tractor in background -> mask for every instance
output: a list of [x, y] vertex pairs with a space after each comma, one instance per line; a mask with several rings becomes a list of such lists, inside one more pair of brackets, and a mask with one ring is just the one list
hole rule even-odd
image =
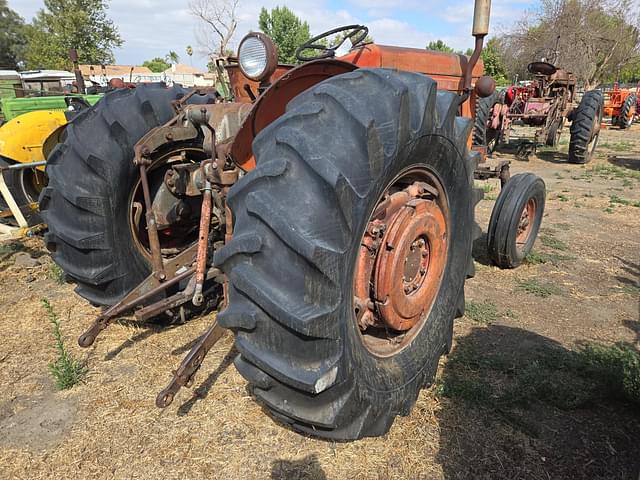
[[616, 126], [621, 129], [626, 129], [630, 127], [638, 114], [638, 100], [640, 97], [640, 83], [633, 89], [622, 89], [617, 81], [615, 82], [613, 89], [604, 91], [604, 100], [603, 115], [610, 118], [611, 126]]
[[519, 142], [516, 158], [526, 161], [539, 145], [557, 147], [566, 121], [571, 121], [568, 161], [572, 163], [588, 163], [592, 157], [597, 144], [603, 112], [603, 101], [602, 92], [595, 90], [586, 92], [576, 107], [576, 80], [575, 75], [550, 63], [541, 61], [529, 63], [528, 68], [533, 80], [511, 86], [499, 95], [480, 100], [476, 122], [476, 129], [484, 133], [490, 151], [494, 150], [500, 143], [509, 144], [513, 124], [537, 127], [533, 140]]
[[[408, 415], [421, 389], [433, 383], [439, 358], [451, 349], [454, 319], [465, 314], [464, 281], [474, 275], [473, 244], [482, 231], [473, 218], [475, 207], [483, 196], [473, 179], [494, 175], [504, 182], [488, 227], [488, 249], [495, 264], [508, 268], [517, 266], [531, 249], [541, 224], [545, 202], [545, 183], [534, 174], [509, 175], [508, 164], [488, 165], [485, 144], [471, 145], [476, 99], [491, 96], [496, 86], [478, 63], [489, 24], [490, 0], [476, 0], [473, 27], [475, 47], [472, 57], [367, 43], [368, 28], [351, 24], [317, 36], [298, 48], [299, 66], [278, 65], [276, 46], [268, 36], [254, 31], [240, 41], [236, 64], [227, 65], [233, 103], [173, 87], [149, 86], [114, 91], [86, 113], [71, 121], [47, 161], [49, 183], [40, 196], [41, 211], [50, 229], [44, 238], [54, 260], [77, 285], [77, 294], [105, 308], [77, 342], [88, 348], [113, 321], [127, 314], [141, 320], [183, 321], [191, 315], [222, 306], [208, 330], [200, 337], [156, 399], [157, 407], [169, 407], [181, 387], [191, 385], [204, 357], [227, 328], [235, 334], [236, 368], [248, 381], [256, 398], [280, 421], [310, 435], [341, 441], [385, 434], [398, 415]], [[348, 54], [336, 59], [336, 52], [347, 39], [353, 45]], [[333, 45], [324, 41], [342, 33]]]

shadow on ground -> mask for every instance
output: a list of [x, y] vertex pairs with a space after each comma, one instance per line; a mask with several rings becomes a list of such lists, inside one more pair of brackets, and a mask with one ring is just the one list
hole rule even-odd
[[608, 162], [616, 166], [638, 171], [640, 171], [640, 158], [635, 158], [623, 157], [615, 155], [608, 157]]
[[631, 401], [612, 379], [619, 373], [608, 368], [624, 368], [624, 360], [639, 361], [640, 352], [633, 346], [597, 347], [583, 346], [575, 351], [568, 350], [552, 340], [524, 330], [494, 325], [475, 329], [467, 336], [460, 339], [447, 361], [436, 391], [442, 402], [439, 414], [440, 446], [437, 460], [442, 466], [445, 479], [611, 479], [637, 479], [640, 467], [640, 388]]

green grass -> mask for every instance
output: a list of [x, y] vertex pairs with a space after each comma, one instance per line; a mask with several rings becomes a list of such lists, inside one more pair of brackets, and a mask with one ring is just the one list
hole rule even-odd
[[614, 208], [613, 210], [612, 206], [610, 206], [606, 208], [605, 207], [604, 212], [610, 214], [614, 213]]
[[471, 301], [467, 301], [465, 307], [465, 316], [476, 322], [487, 325], [495, 322], [498, 318], [498, 310], [495, 304], [490, 301], [481, 302], [479, 303]]
[[489, 194], [485, 194], [484, 197], [485, 200], [494, 201], [497, 199], [497, 195]]
[[491, 183], [486, 182], [480, 183], [476, 182], [476, 188], [480, 188], [486, 194], [495, 190], [496, 186], [491, 184]]
[[631, 187], [633, 186], [633, 182], [629, 181], [631, 180], [625, 178], [624, 180], [623, 178], [622, 185], [624, 187]]
[[618, 343], [612, 346], [608, 346], [597, 344], [584, 345], [579, 353], [579, 358], [585, 365], [585, 370], [607, 388], [611, 394], [640, 406], [640, 352], [631, 346], [623, 343]]
[[609, 197], [611, 205], [612, 204], [618, 204], [627, 206], [631, 204], [632, 202], [626, 199], [619, 197], [616, 195], [610, 195]]
[[541, 252], [533, 250], [528, 254], [526, 258], [526, 262], [532, 265], [545, 264], [549, 263], [557, 266], [560, 262], [575, 260], [575, 257], [568, 255], [563, 255], [552, 253]]
[[588, 178], [595, 176], [613, 179], [616, 178], [640, 180], [640, 171], [629, 169], [607, 164], [598, 164], [589, 168], [585, 168], [583, 175], [584, 178]]
[[562, 194], [558, 194], [556, 198], [561, 201], [563, 202], [567, 202], [569, 199], [566, 195]]
[[622, 287], [622, 292], [629, 295], [636, 295], [640, 294], [640, 284], [624, 284]]
[[65, 276], [64, 272], [58, 265], [54, 263], [50, 263], [47, 274], [48, 278], [52, 280], [58, 284], [63, 284], [65, 280]]
[[599, 145], [600, 148], [606, 148], [617, 152], [621, 152], [626, 151], [633, 147], [635, 145], [631, 142], [626, 141], [623, 141], [619, 142], [611, 143], [605, 142]]
[[555, 295], [562, 295], [562, 290], [554, 284], [550, 283], [542, 283], [534, 279], [528, 280], [522, 280], [517, 283], [516, 290], [525, 292], [542, 298], [546, 298]]
[[442, 397], [457, 399], [469, 404], [493, 409], [497, 413], [505, 416], [506, 422], [511, 423], [512, 417], [509, 412], [543, 403], [565, 410], [584, 408], [603, 400], [625, 401], [640, 407], [640, 352], [631, 345], [619, 343], [609, 346], [591, 343], [586, 344], [575, 350], [566, 350], [543, 344], [521, 350], [517, 349], [506, 354], [500, 349], [487, 348], [484, 343], [463, 338], [449, 357], [443, 375], [436, 384], [435, 394]]
[[47, 313], [49, 320], [52, 325], [53, 334], [57, 353], [57, 357], [55, 361], [49, 364], [49, 369], [56, 383], [56, 387], [60, 390], [68, 389], [80, 382], [86, 373], [86, 367], [69, 352], [65, 345], [61, 329], [61, 322], [52, 306], [46, 299], [42, 299], [41, 301]]
[[539, 237], [541, 242], [543, 246], [557, 250], [564, 251], [568, 250], [568, 246], [563, 242], [549, 235], [543, 235]]

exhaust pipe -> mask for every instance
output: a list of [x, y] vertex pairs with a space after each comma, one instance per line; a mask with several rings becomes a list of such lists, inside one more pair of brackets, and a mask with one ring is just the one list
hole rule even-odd
[[489, 24], [490, 14], [491, 0], [475, 0], [474, 15], [472, 35], [477, 37], [478, 36], [486, 36], [489, 31]]
[[[474, 51], [469, 60], [467, 66], [465, 73], [462, 102], [466, 100], [469, 96], [471, 91], [472, 75], [473, 70], [477, 63], [482, 51], [484, 37], [488, 34], [490, 14], [491, 0], [475, 0], [474, 15], [472, 34], [475, 38], [475, 46]], [[495, 88], [495, 82], [493, 82], [493, 89], [489, 88], [483, 88], [482, 96], [487, 96], [491, 94]], [[490, 82], [482, 82], [485, 83], [492, 83]]]

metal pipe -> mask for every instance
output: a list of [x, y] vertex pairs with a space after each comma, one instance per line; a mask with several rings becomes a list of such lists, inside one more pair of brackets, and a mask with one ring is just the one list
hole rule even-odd
[[147, 226], [149, 244], [151, 249], [153, 272], [156, 277], [162, 281], [167, 277], [164, 271], [164, 266], [161, 253], [160, 245], [155, 216], [153, 212], [146, 168], [146, 165], [142, 164], [140, 167], [140, 174], [146, 211], [145, 217]]
[[2, 167], [0, 167], [0, 170], [17, 170], [31, 168], [46, 165], [47, 161], [35, 161], [37, 162], [23, 163], [13, 164], [8, 166]]

